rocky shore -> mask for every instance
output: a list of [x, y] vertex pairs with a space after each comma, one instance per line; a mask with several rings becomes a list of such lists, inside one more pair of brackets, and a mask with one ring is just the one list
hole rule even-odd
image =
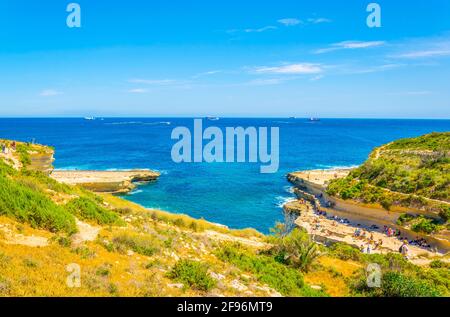
[[55, 170], [50, 175], [52, 178], [60, 182], [72, 185], [79, 185], [91, 191], [105, 193], [127, 193], [136, 188], [136, 182], [147, 182], [156, 180], [160, 175], [160, 173], [154, 171], [148, 170], [113, 171], [79, 171]]
[[420, 261], [419, 256], [431, 257], [441, 255], [449, 250], [449, 242], [440, 238], [413, 232], [397, 225], [396, 221], [400, 213], [396, 212], [391, 212], [371, 206], [361, 206], [351, 201], [341, 201], [327, 195], [325, 191], [327, 184], [330, 180], [348, 175], [349, 170], [317, 170], [313, 171], [301, 171], [288, 174], [287, 178], [294, 186], [294, 192], [299, 200], [287, 203], [284, 207], [285, 211], [299, 214], [294, 224], [303, 228], [318, 241], [325, 243], [342, 242], [361, 248], [362, 246], [367, 247], [368, 242], [353, 236], [354, 231], [358, 228], [366, 230], [369, 236], [372, 235], [375, 241], [383, 240], [383, 246], [371, 252], [378, 253], [397, 252], [401, 242], [398, 238], [386, 236], [381, 229], [385, 226], [401, 231], [403, 235], [409, 239], [424, 238], [432, 245], [432, 249], [427, 249], [411, 246], [411, 257], [416, 261]]

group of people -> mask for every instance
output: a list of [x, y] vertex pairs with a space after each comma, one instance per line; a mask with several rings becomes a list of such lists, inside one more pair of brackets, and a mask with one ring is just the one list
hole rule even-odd
[[376, 250], [377, 249], [383, 245], [383, 240], [381, 239], [377, 239], [379, 240], [375, 241], [373, 233], [371, 231], [370, 233], [363, 229], [362, 230], [359, 226], [355, 229], [354, 236], [357, 239], [361, 239], [367, 241], [367, 246], [361, 245], [360, 249], [361, 251], [362, 252], [370, 254], [372, 250]]
[[[3, 154], [8, 154], [9, 152], [9, 148], [7, 144], [6, 143], [2, 143], [1, 145], [1, 149]], [[17, 150], [16, 149], [16, 142], [13, 141], [10, 145], [13, 151]]]
[[[9, 148], [8, 144], [4, 143], [1, 144], [2, 153], [4, 154], [8, 154], [9, 152]], [[10, 145], [12, 150], [15, 151], [16, 149], [16, 142], [12, 142]]]
[[402, 234], [400, 230], [393, 229], [389, 227], [385, 226], [384, 227], [384, 233], [389, 237], [396, 237], [401, 241], [408, 243], [409, 245], [413, 245], [425, 248], [431, 249], [431, 245], [423, 238], [416, 237], [416, 239], [408, 241], [407, 237], [402, 237]]
[[[364, 241], [360, 248], [360, 250], [365, 253], [370, 254], [374, 250], [376, 250], [383, 246], [383, 239], [378, 239], [375, 241], [374, 235], [370, 230], [377, 231], [381, 229], [376, 225], [370, 226], [370, 229], [365, 230], [359, 223], [353, 234], [354, 238]], [[409, 246], [410, 245], [431, 249], [431, 245], [423, 238], [416, 237], [415, 240], [408, 241], [407, 237], [403, 237], [401, 231], [392, 227], [384, 226], [383, 233], [388, 237], [393, 237], [403, 242], [398, 251], [406, 258], [408, 258]], [[349, 225], [351, 224], [349, 220], [345, 218], [341, 218], [335, 215], [328, 215], [327, 212], [318, 208], [313, 212], [320, 217], [323, 217], [333, 221], [337, 226], [337, 223]], [[316, 230], [320, 229], [320, 222], [317, 220], [314, 224]]]
[[416, 239], [409, 242], [410, 245], [415, 245], [424, 248], [430, 248], [431, 250], [431, 245], [425, 240], [427, 239], [416, 237]]
[[394, 229], [385, 225], [383, 230], [385, 234], [389, 237], [400, 237], [402, 231]]
[[327, 217], [327, 213], [325, 211], [317, 210], [315, 213], [319, 216]]
[[330, 220], [333, 220], [342, 224], [350, 224], [350, 222], [349, 220], [345, 218], [341, 218], [335, 215], [336, 216], [328, 216], [326, 211], [323, 211], [319, 209], [320, 210], [315, 211], [315, 214], [319, 216], [322, 216]]

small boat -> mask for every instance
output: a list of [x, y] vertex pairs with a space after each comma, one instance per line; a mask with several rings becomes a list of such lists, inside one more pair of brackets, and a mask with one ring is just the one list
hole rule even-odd
[[220, 119], [217, 117], [208, 116], [207, 119], [208, 120], [213, 121], [217, 121]]
[[83, 119], [91, 121], [96, 119], [94, 118], [96, 117], [86, 117]]
[[311, 122], [315, 122], [320, 121], [320, 120], [321, 119], [312, 117], [308, 120]]

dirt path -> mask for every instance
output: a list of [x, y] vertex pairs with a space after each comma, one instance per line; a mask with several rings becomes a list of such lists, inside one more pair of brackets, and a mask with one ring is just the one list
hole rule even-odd
[[44, 237], [34, 236], [27, 236], [20, 234], [12, 234], [8, 236], [7, 237], [5, 241], [8, 245], [9, 244], [23, 245], [31, 247], [44, 247], [48, 245], [48, 239]]
[[0, 234], [1, 232], [5, 243], [15, 245], [23, 245], [33, 247], [46, 247], [49, 243], [48, 238], [31, 234], [33, 235], [25, 235], [20, 233], [16, 233], [13, 226], [6, 224], [0, 224]]
[[22, 166], [21, 162], [18, 159], [15, 155], [15, 151], [13, 151], [10, 149], [8, 149], [7, 153], [0, 152], [0, 158], [1, 158], [6, 162], [12, 162], [12, 167], [17, 170], [19, 170]]
[[77, 227], [79, 232], [75, 234], [72, 238], [72, 241], [74, 245], [78, 245], [84, 243], [82, 242], [90, 241], [94, 241], [97, 237], [101, 228], [99, 227], [95, 227], [81, 221], [77, 220], [76, 221]]

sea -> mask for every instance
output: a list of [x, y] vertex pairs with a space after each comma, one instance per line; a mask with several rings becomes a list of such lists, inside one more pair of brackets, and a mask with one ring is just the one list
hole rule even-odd
[[221, 118], [217, 120], [203, 119], [203, 127], [214, 126], [225, 132], [225, 127], [280, 127], [279, 171], [272, 174], [260, 174], [260, 163], [175, 163], [171, 156], [172, 147], [177, 141], [171, 138], [172, 130], [177, 127], [193, 128], [193, 118], [97, 118], [93, 121], [82, 118], [0, 118], [0, 138], [27, 141], [53, 146], [56, 152], [54, 165], [56, 169], [83, 170], [106, 170], [151, 169], [161, 172], [161, 176], [157, 181], [141, 185], [134, 191], [122, 197], [148, 208], [155, 208], [177, 213], [185, 214], [238, 229], [251, 227], [267, 234], [277, 221], [284, 221], [283, 204], [294, 198], [291, 187], [286, 178], [287, 173], [300, 170], [354, 167], [364, 162], [373, 148], [400, 138], [413, 137], [432, 132], [450, 131], [450, 120], [350, 119], [322, 119], [316, 122], [305, 118]]

